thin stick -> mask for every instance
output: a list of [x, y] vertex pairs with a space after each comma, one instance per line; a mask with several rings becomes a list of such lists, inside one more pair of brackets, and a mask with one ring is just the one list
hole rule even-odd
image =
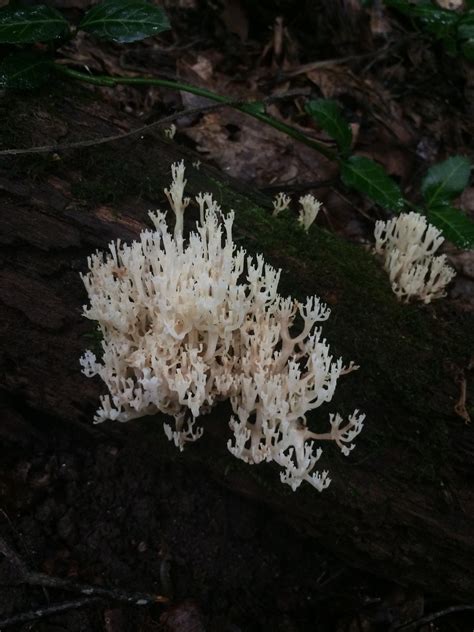
[[32, 572], [28, 572], [23, 579], [23, 583], [50, 588], [55, 588], [72, 592], [79, 593], [83, 595], [109, 599], [126, 603], [137, 606], [150, 605], [160, 603], [166, 603], [170, 600], [165, 596], [136, 592], [129, 592], [118, 589], [77, 583], [66, 579], [50, 576], [42, 573]]
[[390, 632], [401, 632], [399, 631], [409, 632], [409, 630], [417, 629], [442, 617], [452, 613], [468, 611], [474, 610], [474, 605], [460, 605], [458, 606], [453, 606], [428, 615], [424, 617], [407, 623], [392, 629]]
[[131, 605], [142, 606], [169, 602], [169, 598], [161, 595], [136, 592], [129, 592], [121, 589], [107, 588], [100, 586], [82, 584], [66, 579], [55, 577], [29, 570], [27, 566], [1, 536], [0, 538], [0, 553], [4, 555], [18, 573], [20, 583], [26, 584], [32, 586], [39, 586], [47, 588], [53, 588], [82, 594], [87, 597], [105, 598], [126, 603]]
[[[148, 132], [155, 128], [169, 124], [182, 117], [211, 112], [229, 106], [234, 106], [243, 105], [243, 101], [233, 101], [235, 102], [220, 103], [184, 110], [165, 117], [159, 120], [124, 133], [117, 134], [101, 138], [54, 145], [47, 145], [22, 149], [12, 149], [0, 150], [0, 156], [10, 156], [56, 152], [88, 147], [95, 146], [124, 139], [130, 137]], [[270, 103], [275, 101], [298, 96], [306, 95], [308, 91], [296, 90], [284, 94], [271, 96], [264, 99], [262, 103]]]
[[308, 146], [316, 150], [330, 160], [339, 160], [337, 154], [325, 145], [312, 139], [297, 129], [265, 113], [259, 106], [259, 102], [242, 102], [235, 104], [228, 98], [203, 88], [180, 82], [151, 77], [132, 77], [101, 75], [94, 75], [74, 70], [62, 64], [55, 63], [51, 65], [55, 71], [70, 78], [105, 87], [114, 87], [118, 85], [151, 86], [164, 87], [187, 92], [234, 108], [278, 130]]
[[67, 601], [39, 608], [29, 611], [10, 616], [4, 619], [0, 619], [0, 630], [12, 625], [25, 623], [61, 613], [70, 610], [77, 609], [100, 602], [100, 597], [87, 597], [69, 601]]
[[260, 188], [261, 191], [269, 195], [282, 191], [287, 192], [292, 192], [297, 193], [312, 189], [332, 186], [337, 183], [335, 179], [329, 179], [329, 180], [295, 183], [280, 183], [268, 185]]
[[101, 138], [54, 145], [47, 145], [21, 149], [12, 149], [0, 150], [0, 156], [10, 156], [56, 152], [94, 146], [120, 140], [150, 131], [154, 128], [163, 126], [185, 116], [203, 113], [223, 107], [220, 103], [213, 105], [189, 109], [175, 113], [152, 123], [134, 129], [128, 132], [113, 135]]

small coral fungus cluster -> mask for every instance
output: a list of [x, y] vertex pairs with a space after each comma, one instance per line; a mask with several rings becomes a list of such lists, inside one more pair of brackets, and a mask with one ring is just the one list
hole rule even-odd
[[434, 256], [444, 240], [439, 230], [427, 222], [425, 217], [415, 212], [410, 212], [396, 217], [386, 222], [382, 221], [376, 222], [374, 236], [376, 241], [375, 248], [376, 253], [382, 255], [384, 259], [384, 266], [389, 276], [393, 292], [397, 295], [398, 299], [407, 302], [411, 299], [417, 299], [429, 304], [434, 299], [446, 296], [445, 288], [455, 275], [455, 271], [449, 266], [445, 255]]
[[[357, 367], [344, 367], [341, 359], [334, 360], [318, 325], [329, 317], [329, 310], [314, 295], [302, 303], [278, 295], [279, 272], [264, 262], [262, 256], [251, 257], [232, 240], [233, 212], [225, 216], [210, 194], [198, 195], [195, 200], [200, 209], [200, 220], [186, 241], [183, 237], [183, 213], [190, 200], [184, 197], [184, 164], [172, 164], [173, 181], [166, 193], [176, 217], [174, 236], [169, 231], [163, 212], [150, 213], [154, 228], [141, 233], [139, 240], [130, 244], [112, 243], [108, 255], [98, 253], [89, 258], [89, 271], [83, 278], [91, 304], [83, 309], [85, 316], [98, 322], [103, 338], [103, 357], [101, 362], [89, 351], [80, 359], [86, 376], [100, 375], [111, 393], [103, 397], [95, 421], [111, 419], [123, 421], [160, 412], [174, 417], [174, 427], [164, 424], [166, 434], [181, 450], [185, 443], [200, 438], [202, 431], [194, 420], [221, 400], [229, 400], [234, 412], [229, 424], [234, 436], [227, 445], [232, 454], [250, 464], [274, 460], [282, 469], [281, 480], [295, 490], [305, 480], [320, 491], [331, 483], [327, 472], [314, 470], [322, 451], [316, 442], [332, 439], [345, 456], [352, 448], [354, 439], [362, 429], [364, 416], [356, 410], [346, 422], [337, 414], [330, 415], [326, 431], [312, 431], [307, 424], [307, 413], [332, 399], [339, 376]], [[298, 315], [302, 324], [296, 333], [293, 326]]]

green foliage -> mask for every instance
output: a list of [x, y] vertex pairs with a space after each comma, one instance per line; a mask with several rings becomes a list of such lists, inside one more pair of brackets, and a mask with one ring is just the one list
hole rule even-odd
[[0, 9], [0, 42], [8, 44], [23, 44], [52, 41], [66, 36], [69, 31], [69, 26], [67, 22], [58, 11], [50, 7], [43, 5], [27, 7], [7, 6]]
[[108, 0], [94, 6], [88, 11], [79, 25], [79, 28], [102, 39], [124, 43], [140, 40], [157, 34], [170, 28], [168, 19], [163, 9], [142, 0]]
[[467, 10], [463, 13], [443, 9], [428, 0], [416, 3], [412, 0], [385, 0], [385, 4], [405, 15], [416, 20], [430, 33], [443, 42], [447, 54], [455, 55], [461, 52], [468, 59], [474, 59], [474, 2], [467, 3]]
[[413, 0], [384, 0], [388, 6], [396, 9], [405, 15], [419, 19], [426, 27], [431, 32], [437, 36], [442, 37], [447, 34], [450, 30], [457, 22], [459, 18], [455, 12], [443, 9], [434, 5], [430, 2], [415, 3]]
[[[78, 27], [100, 38], [121, 42], [129, 42], [143, 39], [170, 28], [168, 19], [163, 9], [143, 0], [106, 0], [88, 11]], [[0, 45], [26, 45], [44, 42], [61, 44], [74, 30], [57, 10], [45, 5], [29, 6], [18, 6], [15, 2], [0, 9]], [[38, 87], [47, 80], [53, 67], [52, 60], [35, 50], [18, 51], [15, 47], [12, 52], [4, 57], [0, 62], [0, 87], [12, 89], [32, 89]]]
[[[460, 20], [457, 31], [458, 37], [461, 43], [461, 51], [468, 60], [474, 61], [474, 11], [471, 11]], [[471, 8], [474, 8], [474, 2]]]
[[323, 130], [327, 132], [336, 142], [342, 154], [347, 155], [350, 150], [352, 142], [352, 132], [350, 126], [342, 113], [341, 108], [336, 101], [323, 99], [309, 101], [306, 105], [306, 110], [309, 115], [313, 117]]
[[471, 165], [467, 158], [460, 156], [454, 156], [441, 163], [430, 168], [422, 182], [422, 193], [428, 207], [433, 207], [451, 200], [462, 192], [466, 187], [469, 181]]
[[467, 158], [460, 156], [454, 156], [439, 164], [432, 166], [428, 171], [422, 182], [421, 190], [426, 203], [428, 219], [436, 226], [442, 230], [445, 237], [463, 248], [474, 248], [474, 223], [459, 209], [452, 206], [452, 200], [460, 194], [468, 185], [471, 169], [471, 163]]
[[469, 249], [474, 248], [474, 223], [459, 209], [453, 207], [448, 203], [436, 205], [429, 208], [427, 214], [429, 221], [440, 229], [446, 238], [462, 248]]
[[[140, 40], [157, 34], [170, 28], [168, 19], [163, 9], [144, 0], [107, 0], [94, 6], [86, 13], [78, 28], [103, 39], [119, 42], [130, 42]], [[46, 5], [30, 6], [18, 6], [14, 3], [0, 9], [0, 44], [31, 44], [41, 42], [50, 42], [63, 39], [71, 34], [70, 25], [58, 11]]]
[[354, 155], [342, 163], [341, 177], [345, 185], [351, 187], [364, 194], [384, 208], [399, 212], [403, 209], [405, 202], [399, 187], [388, 175], [382, 166], [366, 157]]
[[30, 89], [37, 88], [47, 80], [51, 73], [51, 59], [46, 56], [33, 53], [31, 52], [24, 51], [9, 54], [0, 61], [0, 87], [10, 89]]
[[459, 21], [458, 30], [458, 34], [460, 38], [465, 39], [474, 39], [474, 14], [470, 13], [465, 16]]

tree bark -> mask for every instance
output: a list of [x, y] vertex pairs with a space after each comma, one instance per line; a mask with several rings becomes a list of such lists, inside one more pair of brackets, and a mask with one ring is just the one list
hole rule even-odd
[[[334, 446], [325, 447], [320, 469], [329, 469], [333, 482], [322, 495], [304, 484], [295, 494], [280, 484], [277, 469], [269, 465], [245, 466], [226, 452], [229, 413], [224, 404], [203, 420], [206, 435], [179, 457], [199, 464], [237, 492], [272, 505], [299, 529], [317, 538], [347, 562], [383, 576], [463, 599], [470, 598], [474, 589], [474, 496], [472, 490], [473, 432], [455, 412], [463, 381], [473, 378], [468, 369], [473, 346], [472, 316], [458, 312], [447, 300], [428, 306], [398, 304], [380, 267], [370, 253], [316, 227], [307, 236], [299, 230], [294, 219], [271, 218], [269, 201], [255, 192], [246, 191], [210, 167], [191, 168], [195, 156], [154, 132], [94, 147], [37, 154], [0, 156], [0, 187], [2, 191], [0, 295], [0, 381], [3, 394], [0, 430], [4, 452], [12, 442], [28, 453], [37, 440], [47, 441], [47, 419], [60, 420], [65, 433], [93, 434], [98, 432], [90, 423], [104, 385], [81, 375], [78, 359], [93, 343], [94, 326], [80, 315], [87, 298], [78, 272], [85, 272], [87, 255], [116, 239], [132, 241], [147, 224], [147, 210], [167, 206], [162, 189], [170, 183], [169, 163], [184, 157], [187, 165], [188, 195], [211, 190], [224, 208], [235, 208], [238, 239], [250, 252], [263, 252], [268, 261], [282, 268], [282, 290], [300, 298], [316, 293], [333, 308], [323, 331], [335, 355], [359, 364], [360, 370], [341, 379], [335, 399], [314, 417], [323, 428], [329, 412], [349, 413], [357, 407], [367, 413], [366, 426], [351, 457], [343, 458]], [[89, 94], [69, 89], [40, 96], [5, 97], [2, 106], [4, 117], [2, 148], [65, 144], [86, 138], [110, 136], [135, 124]], [[154, 449], [167, 459], [169, 450], [163, 434]], [[106, 423], [99, 432], [122, 432], [122, 426]], [[197, 219], [190, 209], [188, 222]]]

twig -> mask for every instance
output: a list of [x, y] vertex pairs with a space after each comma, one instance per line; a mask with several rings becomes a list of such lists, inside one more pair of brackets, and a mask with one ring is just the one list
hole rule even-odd
[[372, 222], [376, 221], [371, 217], [364, 211], [356, 205], [353, 202], [334, 187], [331, 187], [331, 190], [337, 195], [345, 202], [348, 204], [365, 218]]
[[398, 41], [392, 41], [377, 50], [366, 53], [350, 55], [342, 57], [325, 60], [321, 60], [301, 65], [295, 68], [286, 70], [280, 75], [279, 79], [286, 79], [315, 70], [323, 68], [345, 64], [353, 61], [357, 61], [370, 58], [374, 60], [380, 56], [384, 55], [392, 49], [401, 45]]
[[55, 604], [44, 607], [40, 607], [33, 610], [11, 616], [4, 619], [0, 619], [0, 630], [2, 630], [8, 626], [25, 623], [50, 616], [70, 610], [77, 609], [96, 603], [100, 601], [100, 597], [87, 597]]
[[50, 588], [55, 588], [72, 592], [79, 593], [86, 596], [92, 596], [100, 598], [105, 598], [126, 603], [137, 606], [142, 606], [169, 602], [168, 597], [144, 593], [135, 593], [113, 588], [104, 588], [100, 586], [88, 585], [77, 583], [66, 579], [50, 576], [42, 573], [32, 572], [29, 571], [23, 578], [23, 583]]
[[292, 69], [283, 72], [280, 76], [281, 79], [288, 79], [305, 73], [323, 68], [344, 64], [348, 62], [359, 60], [374, 56], [374, 54], [378, 55], [387, 50], [385, 46], [383, 49], [374, 53], [368, 53], [356, 55], [351, 55], [338, 58], [317, 61], [304, 64]]
[[28, 569], [26, 564], [11, 547], [9, 547], [5, 540], [0, 536], [0, 553], [9, 561], [11, 565], [21, 578], [28, 574]]
[[339, 160], [337, 153], [323, 144], [312, 139], [296, 128], [266, 114], [259, 106], [260, 101], [252, 102], [248, 101], [233, 103], [232, 99], [206, 89], [186, 83], [156, 77], [135, 77], [100, 75], [93, 75], [89, 73], [77, 71], [59, 63], [55, 63], [51, 65], [55, 71], [71, 79], [79, 80], [94, 85], [108, 87], [115, 87], [119, 85], [142, 86], [151, 86], [169, 88], [174, 90], [187, 92], [233, 108], [250, 116], [274, 128], [300, 142], [316, 150], [330, 160]]
[[467, 382], [465, 376], [461, 373], [457, 381], [460, 386], [460, 394], [459, 398], [454, 407], [454, 412], [458, 415], [464, 420], [465, 424], [471, 424], [471, 418], [466, 406], [467, 388]]
[[29, 570], [27, 566], [16, 553], [6, 542], [1, 536], [0, 538], [0, 553], [4, 555], [16, 570], [19, 576], [20, 583], [26, 584], [32, 586], [39, 586], [47, 588], [53, 588], [82, 594], [87, 597], [105, 598], [126, 603], [137, 606], [142, 606], [168, 602], [170, 598], [160, 595], [136, 592], [130, 592], [119, 589], [90, 585], [81, 584], [66, 579], [55, 577]]
[[[30, 154], [48, 153], [95, 146], [124, 139], [135, 135], [142, 134], [151, 130], [156, 127], [160, 127], [168, 124], [182, 117], [206, 113], [229, 106], [234, 107], [241, 106], [249, 103], [246, 101], [230, 101], [227, 103], [218, 103], [210, 105], [187, 109], [165, 117], [159, 120], [124, 133], [117, 134], [97, 139], [93, 139], [63, 144], [41, 146], [22, 149], [12, 149], [0, 150], [0, 156], [12, 156]], [[275, 101], [298, 96], [307, 95], [308, 90], [293, 90], [281, 95], [276, 95], [267, 97], [261, 101], [264, 103], [270, 103]]]
[[424, 625], [432, 622], [442, 617], [453, 613], [474, 610], [474, 605], [460, 605], [458, 606], [453, 606], [425, 616], [421, 618], [404, 624], [395, 628], [391, 628], [390, 632], [399, 632], [401, 631], [408, 632], [413, 629], [416, 629]]
[[280, 183], [268, 185], [260, 188], [262, 192], [270, 195], [277, 192], [284, 191], [292, 192], [296, 193], [301, 192], [312, 189], [325, 187], [333, 185], [337, 182], [334, 178], [327, 180], [308, 182], [290, 184], [288, 183]]
[[10, 156], [30, 154], [48, 153], [88, 147], [99, 145], [127, 138], [138, 134], [142, 134], [151, 130], [156, 127], [160, 127], [185, 116], [203, 113], [223, 107], [222, 104], [214, 104], [208, 106], [193, 108], [181, 111], [165, 117], [152, 123], [134, 129], [130, 131], [105, 137], [63, 144], [41, 146], [22, 149], [12, 149], [0, 150], [0, 156]]

